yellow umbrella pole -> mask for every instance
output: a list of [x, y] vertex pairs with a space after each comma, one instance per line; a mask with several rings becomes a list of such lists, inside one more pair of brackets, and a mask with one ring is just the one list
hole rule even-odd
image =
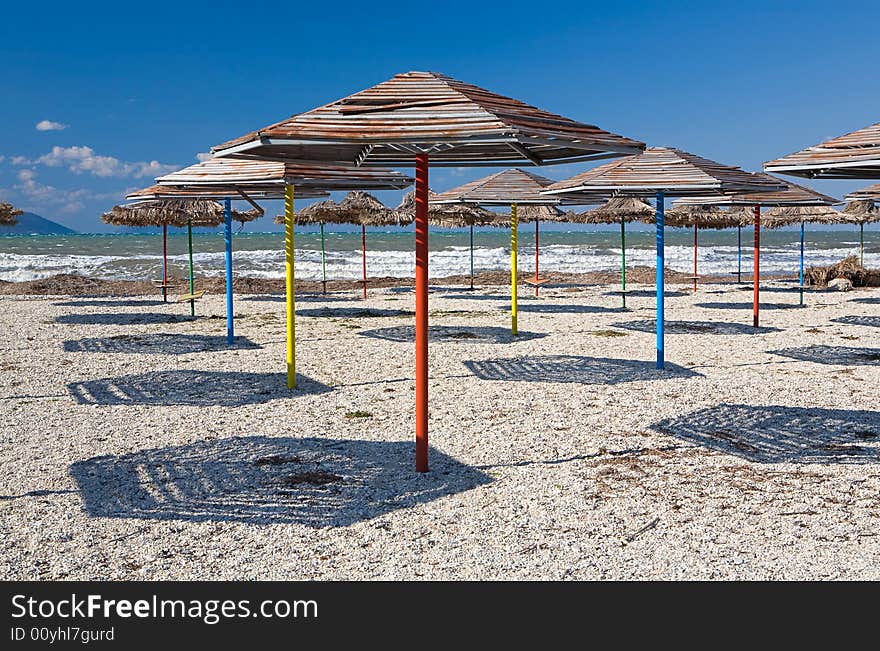
[[289, 389], [296, 389], [295, 352], [295, 296], [294, 273], [294, 187], [288, 183], [285, 187], [284, 207], [285, 211], [285, 257], [286, 279], [286, 310], [287, 332], [287, 383]]
[[517, 205], [513, 202], [511, 205], [511, 320], [511, 329], [512, 335], [516, 335], [518, 331], [517, 328], [517, 223]]

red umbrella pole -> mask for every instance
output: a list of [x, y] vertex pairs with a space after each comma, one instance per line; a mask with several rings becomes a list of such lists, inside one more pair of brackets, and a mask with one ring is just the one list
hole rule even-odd
[[416, 178], [415, 197], [416, 205], [415, 228], [415, 249], [416, 267], [415, 271], [416, 301], [415, 307], [416, 333], [415, 339], [416, 349], [416, 472], [428, 472], [428, 235], [428, 194], [429, 158], [427, 154], [418, 154], [416, 158]]
[[162, 279], [163, 302], [167, 302], [167, 224], [163, 224], [163, 256]]
[[539, 221], [537, 218], [535, 221], [536, 230], [535, 237], [535, 292], [536, 298], [539, 294]]
[[696, 223], [694, 225], [694, 274], [693, 289], [695, 293], [697, 290], [697, 284], [698, 262], [697, 258], [698, 254], [698, 227]]
[[362, 264], [363, 286], [363, 298], [366, 299], [367, 297], [367, 279], [366, 256], [366, 244], [365, 225], [362, 224]]
[[759, 328], [759, 266], [760, 244], [760, 223], [761, 209], [760, 205], [754, 205], [754, 252], [753, 275], [753, 327]]

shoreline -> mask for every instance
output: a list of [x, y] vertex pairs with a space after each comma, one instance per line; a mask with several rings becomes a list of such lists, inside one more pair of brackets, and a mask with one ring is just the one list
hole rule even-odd
[[[41, 279], [22, 281], [0, 281], [0, 295], [132, 296], [160, 294], [150, 281], [100, 279], [74, 274], [60, 274]], [[539, 275], [548, 281], [542, 287], [551, 288], [614, 285], [620, 285], [620, 272], [598, 271], [575, 274], [550, 271]], [[284, 278], [272, 279], [245, 277], [236, 277], [233, 282], [234, 294], [284, 294]], [[491, 271], [474, 274], [474, 286], [510, 286], [510, 271]], [[382, 277], [368, 277], [367, 285], [369, 289], [414, 287], [414, 278]], [[627, 269], [627, 284], [652, 284], [656, 281], [653, 267], [636, 266]], [[213, 276], [197, 276], [194, 283], [197, 291], [204, 289], [213, 294], [225, 293], [225, 278]], [[362, 289], [363, 283], [359, 280], [327, 280], [327, 291], [350, 291]], [[432, 285], [450, 286], [470, 284], [470, 275], [453, 275], [429, 279]], [[734, 274], [701, 276], [698, 282], [702, 284], [738, 284]], [[692, 283], [692, 275], [666, 268], [666, 284]], [[297, 292], [312, 293], [322, 292], [322, 282], [315, 280], [296, 280]], [[170, 295], [188, 293], [188, 279], [174, 278], [181, 289], [171, 290]], [[775, 281], [794, 278], [792, 274], [766, 274], [761, 281]], [[528, 287], [527, 281], [534, 277], [532, 273], [522, 271], [519, 275], [519, 284]], [[751, 273], [742, 273], [742, 283], [751, 283]]]

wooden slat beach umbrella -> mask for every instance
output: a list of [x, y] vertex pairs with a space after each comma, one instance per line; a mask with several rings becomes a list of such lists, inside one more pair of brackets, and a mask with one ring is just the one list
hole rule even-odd
[[366, 226], [378, 227], [399, 226], [407, 225], [412, 222], [413, 218], [388, 207], [371, 195], [362, 191], [352, 191], [339, 203], [331, 200], [327, 200], [313, 204], [300, 211], [301, 218], [316, 223], [354, 224], [361, 226], [362, 244], [362, 271], [363, 299], [367, 297]]
[[610, 199], [601, 205], [593, 209], [572, 215], [568, 220], [574, 223], [589, 224], [610, 224], [619, 222], [621, 239], [621, 286], [622, 308], [626, 309], [626, 223], [637, 221], [645, 223], [653, 223], [655, 212], [653, 207], [641, 200], [633, 197], [616, 197]]
[[[192, 246], [192, 227], [215, 227], [225, 222], [228, 216], [243, 224], [263, 215], [259, 210], [237, 211], [227, 210], [224, 206], [209, 198], [188, 196], [188, 198], [156, 198], [149, 200], [138, 200], [131, 204], [114, 206], [110, 211], [102, 215], [102, 222], [118, 226], [139, 227], [162, 227], [163, 243], [162, 289], [163, 301], [167, 301], [168, 277], [167, 248], [167, 226], [188, 228], [189, 272], [190, 296], [194, 291], [193, 259]], [[190, 299], [191, 314], [195, 314], [194, 299]]]
[[[299, 197], [326, 196], [327, 191], [370, 190], [387, 190], [404, 189], [412, 184], [413, 179], [393, 170], [359, 168], [353, 165], [304, 162], [281, 162], [213, 158], [156, 179], [160, 185], [169, 185], [192, 191], [213, 192], [224, 197], [228, 207], [230, 198], [244, 198], [250, 202], [255, 197], [284, 199], [285, 213], [290, 215], [290, 226], [285, 228], [285, 258], [288, 382], [289, 388], [295, 388], [295, 302], [294, 279], [294, 186]], [[231, 220], [227, 220], [226, 229], [227, 338], [231, 344], [233, 338], [232, 299], [232, 261]], [[322, 263], [323, 259], [323, 230], [322, 226]]]
[[24, 212], [15, 208], [11, 204], [4, 202], [0, 202], [0, 226], [15, 226], [18, 222], [17, 217]]
[[[469, 228], [470, 258], [470, 290], [474, 289], [475, 266], [474, 261], [474, 226], [501, 226], [501, 219], [498, 214], [475, 205], [461, 204], [438, 205], [431, 203], [436, 196], [434, 192], [429, 190], [429, 204], [428, 219], [429, 225], [444, 228]], [[396, 210], [415, 219], [416, 209], [415, 192], [411, 191], [406, 194]]]
[[605, 164], [552, 185], [545, 193], [552, 196], [589, 200], [597, 195], [641, 197], [655, 196], [656, 200], [656, 218], [657, 263], [656, 274], [657, 312], [657, 368], [663, 368], [665, 363], [664, 342], [664, 255], [665, 197], [709, 197], [745, 191], [761, 192], [779, 190], [784, 184], [744, 171], [737, 167], [726, 166], [677, 149], [656, 147], [647, 149], [644, 153]]
[[697, 292], [698, 276], [698, 229], [712, 229], [721, 230], [736, 227], [738, 238], [738, 268], [737, 275], [739, 283], [741, 276], [741, 228], [745, 223], [742, 217], [720, 207], [709, 204], [683, 204], [673, 201], [673, 206], [667, 213], [666, 225], [674, 227], [687, 228], [693, 228], [693, 291]]
[[535, 237], [535, 274], [534, 281], [536, 297], [538, 295], [540, 282], [539, 273], [539, 224], [541, 219], [561, 220], [565, 214], [557, 208], [559, 199], [542, 196], [540, 192], [554, 183], [551, 179], [520, 169], [509, 169], [476, 180], [436, 195], [433, 199], [433, 204], [440, 206], [458, 204], [480, 206], [510, 206], [511, 214], [510, 224], [511, 230], [511, 332], [517, 335], [518, 235], [518, 221], [534, 221], [536, 226]]
[[289, 161], [333, 161], [365, 166], [408, 166], [416, 162], [416, 467], [421, 473], [428, 470], [428, 159], [435, 164], [460, 167], [485, 165], [492, 166], [537, 165], [588, 160], [631, 154], [643, 149], [645, 144], [537, 108], [437, 73], [409, 72], [352, 95], [282, 121], [213, 148], [216, 156]]
[[860, 257], [860, 264], [864, 265], [864, 224], [880, 222], [880, 184], [876, 184], [846, 195], [845, 199], [848, 203], [844, 209], [845, 213], [856, 220], [859, 225]]
[[[776, 191], [764, 192], [754, 192], [744, 191], [731, 193], [723, 197], [716, 197], [706, 201], [717, 206], [750, 206], [753, 212], [751, 221], [754, 227], [753, 302], [753, 325], [757, 328], [759, 324], [760, 311], [760, 231], [762, 222], [761, 211], [762, 207], [773, 208], [798, 208], [808, 211], [799, 213], [803, 217], [811, 215], [817, 218], [822, 213], [827, 215], [831, 205], [838, 203], [836, 199], [790, 181], [785, 181], [769, 174], [757, 174], [769, 182], [781, 183], [784, 187]], [[801, 260], [800, 283], [800, 303], [803, 304], [803, 254], [805, 234], [804, 223], [802, 219], [800, 237]], [[684, 205], [690, 201], [685, 199], [680, 202]]]
[[809, 178], [826, 179], [880, 179], [880, 122], [868, 126], [771, 161], [764, 163], [764, 171]]

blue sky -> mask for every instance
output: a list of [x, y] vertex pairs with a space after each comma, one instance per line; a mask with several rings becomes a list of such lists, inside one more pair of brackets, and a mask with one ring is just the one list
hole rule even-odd
[[[880, 41], [869, 33], [880, 21], [880, 2], [798, 2], [479, 3], [475, 2], [410, 3], [188, 2], [169, 5], [138, 3], [7, 3], [0, 28], [0, 77], [5, 82], [0, 124], [0, 197], [81, 231], [105, 230], [98, 217], [129, 190], [148, 185], [157, 173], [191, 164], [214, 144], [366, 87], [406, 70], [435, 70], [588, 123], [656, 145], [672, 145], [721, 162], [758, 170], [764, 161], [880, 120], [880, 86], [877, 81]], [[431, 186], [440, 191], [489, 172], [485, 169], [434, 169]], [[866, 183], [823, 182], [811, 185], [836, 197]], [[582, 170], [583, 166], [545, 167], [543, 174], [560, 179]]]

